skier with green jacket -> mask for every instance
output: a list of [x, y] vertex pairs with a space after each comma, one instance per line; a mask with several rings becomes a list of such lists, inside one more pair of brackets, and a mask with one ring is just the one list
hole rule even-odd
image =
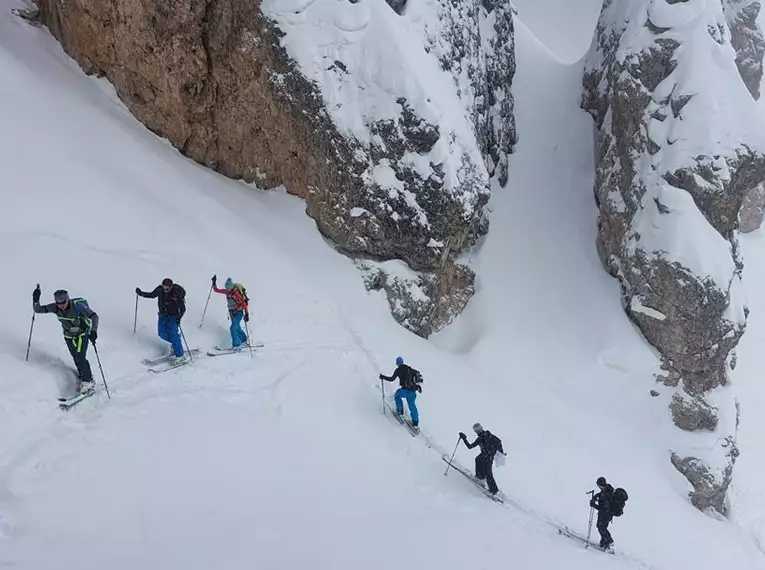
[[79, 381], [79, 391], [83, 393], [94, 389], [94, 383], [91, 368], [86, 356], [89, 341], [94, 344], [96, 343], [99, 317], [88, 305], [87, 301], [82, 298], [70, 298], [68, 292], [64, 290], [57, 290], [54, 294], [54, 303], [40, 305], [41, 290], [38, 285], [33, 292], [33, 309], [35, 313], [40, 314], [50, 313], [56, 315], [62, 327], [64, 338], [77, 370]]

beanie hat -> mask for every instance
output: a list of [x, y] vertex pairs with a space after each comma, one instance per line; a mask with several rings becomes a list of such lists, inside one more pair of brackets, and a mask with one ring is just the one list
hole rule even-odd
[[63, 303], [69, 300], [69, 296], [67, 291], [62, 289], [63, 290], [58, 290], [54, 292], [54, 301], [57, 303]]
[[404, 361], [403, 357], [399, 356], [396, 359], [396, 365], [401, 365], [405, 362]]
[[596, 484], [599, 486], [606, 486], [607, 482], [605, 478], [601, 476], [597, 479]]
[[234, 285], [234, 283], [230, 276], [228, 277], [225, 282], [225, 288], [227, 289], [231, 289]]
[[484, 430], [481, 424], [477, 422], [474, 424], [473, 425], [473, 430], [478, 434], [479, 434], [484, 431]]

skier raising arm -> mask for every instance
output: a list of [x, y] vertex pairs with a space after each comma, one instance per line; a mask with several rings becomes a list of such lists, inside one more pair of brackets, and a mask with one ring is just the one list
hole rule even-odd
[[83, 393], [94, 389], [94, 383], [91, 368], [86, 356], [89, 341], [96, 344], [99, 317], [88, 305], [86, 300], [82, 298], [70, 299], [66, 290], [57, 290], [54, 294], [54, 303], [43, 305], [39, 304], [41, 291], [38, 286], [33, 292], [33, 311], [38, 314], [52, 314], [56, 315], [62, 327], [64, 339], [75, 364], [77, 370], [79, 382], [79, 391]]
[[419, 416], [416, 404], [416, 396], [418, 392], [422, 393], [422, 388], [415, 379], [419, 376], [419, 372], [404, 363], [403, 357], [399, 356], [396, 360], [397, 367], [391, 377], [380, 373], [379, 379], [392, 382], [398, 379], [401, 387], [394, 393], [394, 398], [396, 409], [396, 414], [400, 416], [403, 414], [403, 399], [406, 399], [410, 413], [412, 426], [418, 427], [419, 423]]
[[481, 451], [475, 460], [476, 479], [481, 480], [486, 480], [489, 492], [494, 495], [499, 491], [493, 475], [492, 466], [494, 455], [499, 452], [506, 456], [499, 438], [487, 430], [484, 430], [480, 423], [474, 423], [473, 429], [477, 435], [476, 439], [473, 443], [469, 443], [465, 434], [460, 431], [459, 436], [469, 450], [479, 446]]
[[135, 294], [144, 298], [158, 298], [158, 336], [171, 344], [177, 365], [185, 360], [183, 347], [179, 333], [180, 322], [186, 311], [185, 298], [186, 293], [183, 287], [175, 283], [169, 278], [165, 278], [160, 285], [150, 292], [144, 292], [136, 286]]
[[217, 276], [215, 275], [211, 278], [212, 284], [212, 289], [217, 293], [226, 295], [227, 305], [231, 321], [230, 330], [232, 341], [232, 348], [239, 349], [248, 341], [247, 336], [242, 329], [241, 321], [249, 322], [248, 300], [244, 286], [238, 283], [234, 283], [230, 277], [226, 279], [225, 285], [222, 289], [217, 287]]

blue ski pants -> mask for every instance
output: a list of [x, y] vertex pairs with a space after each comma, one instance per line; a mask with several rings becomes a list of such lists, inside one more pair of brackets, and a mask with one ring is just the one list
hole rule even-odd
[[399, 413], [403, 413], [403, 403], [402, 399], [406, 399], [410, 413], [412, 422], [419, 423], [419, 417], [416, 401], [417, 392], [403, 388], [399, 388], [394, 394], [394, 398], [396, 409]]
[[158, 316], [158, 336], [171, 344], [174, 354], [179, 357], [184, 355], [184, 351], [179, 332], [179, 319], [174, 316], [167, 316], [160, 314]]
[[242, 320], [245, 312], [240, 310], [232, 314], [231, 315], [230, 331], [232, 340], [232, 346], [236, 348], [247, 341], [247, 336], [242, 328]]

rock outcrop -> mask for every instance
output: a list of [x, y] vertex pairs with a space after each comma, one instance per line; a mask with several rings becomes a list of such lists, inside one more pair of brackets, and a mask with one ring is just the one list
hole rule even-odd
[[[665, 0], [605, 0], [585, 71], [582, 107], [594, 117], [597, 129], [597, 171], [594, 192], [599, 211], [597, 248], [606, 269], [620, 281], [625, 311], [662, 356], [667, 377], [682, 381], [682, 390], [696, 399], [695, 413], [683, 419], [676, 401], [672, 414], [685, 428], [709, 429], [712, 419], [696, 411], [707, 410], [702, 399], [707, 390], [726, 385], [734, 348], [744, 332], [748, 313], [740, 295], [742, 263], [738, 244], [739, 216], [744, 198], [765, 179], [765, 132], [752, 98], [738, 76], [729, 30], [720, 2], [669, 2]], [[724, 495], [732, 462], [708, 469], [704, 476], [696, 463], [679, 459], [673, 463], [687, 473], [699, 474], [692, 483], [705, 480], [715, 491], [696, 492], [694, 504], [720, 506], [716, 493]]]
[[[464, 108], [456, 87], [416, 30], [400, 25], [411, 5], [402, 0], [351, 3], [321, 0], [302, 6], [269, 0], [128, 0], [122, 2], [38, 0], [39, 18], [86, 73], [107, 77], [125, 104], [140, 121], [192, 159], [227, 176], [269, 187], [281, 186], [306, 200], [307, 212], [316, 222], [319, 231], [348, 256], [371, 260], [402, 259], [427, 285], [430, 309], [395, 318], [424, 336], [450, 322], [472, 294], [473, 272], [454, 261], [489, 228], [484, 208], [489, 196], [489, 174], [481, 153], [491, 157], [491, 169], [506, 173], [506, 161], [515, 138], [509, 83], [513, 73], [504, 67], [512, 53], [512, 15], [500, 9], [480, 8], [486, 19], [493, 12], [503, 36], [477, 55], [480, 70], [470, 76], [473, 85], [482, 95], [480, 126], [469, 112], [443, 113], [444, 108]], [[428, 14], [437, 19], [439, 4], [432, 4]]]
[[736, 63], [742, 78], [745, 84], [755, 100], [759, 99], [765, 55], [765, 38], [757, 20], [761, 10], [761, 0], [723, 0], [723, 6], [731, 34], [731, 43], [736, 52]]

